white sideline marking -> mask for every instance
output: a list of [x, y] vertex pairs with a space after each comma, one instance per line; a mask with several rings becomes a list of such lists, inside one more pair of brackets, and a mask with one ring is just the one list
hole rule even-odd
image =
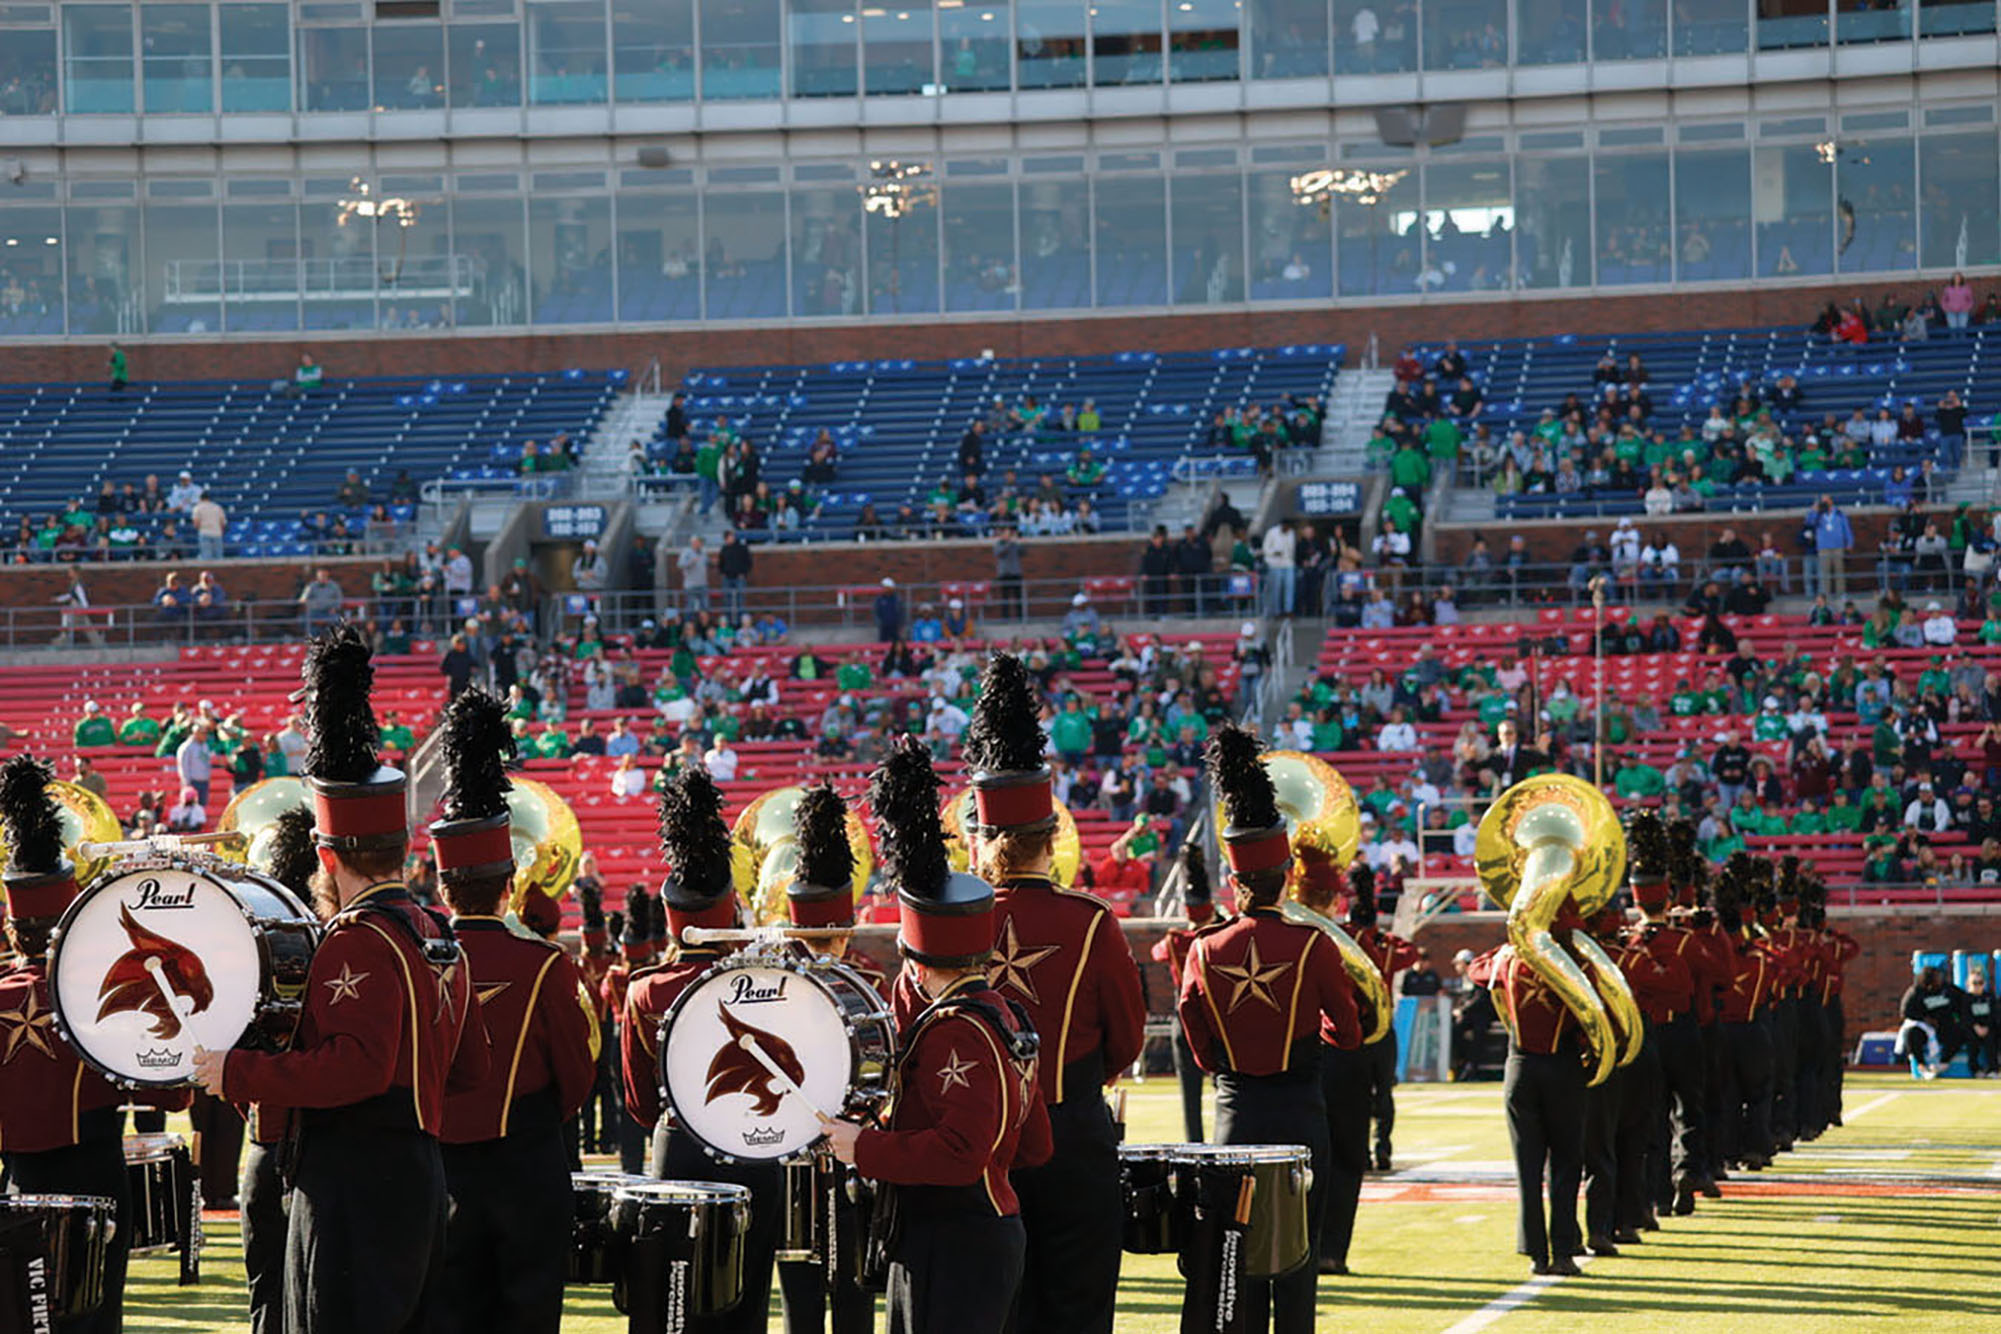
[[1862, 1116], [1903, 1096], [1902, 1091], [1894, 1091], [1882, 1094], [1859, 1107], [1843, 1113], [1843, 1121]]
[[[1519, 1286], [1488, 1303], [1445, 1330], [1443, 1334], [1477, 1334], [1507, 1314], [1531, 1302], [1544, 1291], [1559, 1282], [1563, 1275], [1535, 1275]], [[1592, 1256], [1575, 1257], [1580, 1267], [1588, 1264]]]

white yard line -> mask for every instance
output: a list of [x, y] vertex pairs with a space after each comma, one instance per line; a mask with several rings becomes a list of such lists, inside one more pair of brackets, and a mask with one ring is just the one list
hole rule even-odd
[[[1477, 1334], [1507, 1314], [1533, 1301], [1544, 1291], [1561, 1281], [1562, 1275], [1542, 1275], [1533, 1277], [1516, 1288], [1493, 1300], [1446, 1329], [1443, 1334]], [[1579, 1255], [1576, 1262], [1581, 1266], [1587, 1264], [1592, 1257]]]
[[1900, 1098], [1904, 1094], [1900, 1091], [1892, 1091], [1881, 1095], [1852, 1110], [1844, 1111], [1843, 1116], [1844, 1121], [1862, 1116]]

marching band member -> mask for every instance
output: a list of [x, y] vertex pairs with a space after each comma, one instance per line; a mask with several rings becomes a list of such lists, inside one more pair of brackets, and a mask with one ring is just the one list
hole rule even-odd
[[[847, 832], [847, 806], [831, 786], [824, 783], [808, 788], [793, 811], [798, 854], [797, 870], [786, 892], [791, 923], [800, 928], [847, 929], [855, 926], [854, 859]], [[875, 1295], [858, 1281], [858, 1256], [844, 1256], [839, 1267], [841, 1277], [831, 1295], [827, 1289], [827, 1265], [814, 1261], [780, 1262], [778, 1270], [787, 1334], [821, 1334], [831, 1306], [833, 1334], [869, 1334], [875, 1323]], [[879, 994], [888, 995], [888, 980], [868, 956], [852, 948], [851, 936], [794, 942], [809, 957], [832, 957], [861, 975]], [[842, 1192], [835, 1194], [835, 1206], [841, 1215], [836, 1231], [843, 1244], [860, 1237], [864, 1228], [858, 1207]]]
[[450, 1208], [446, 1235], [445, 1300], [439, 1329], [554, 1334], [561, 1326], [570, 1222], [570, 1171], [563, 1126], [585, 1103], [597, 1073], [597, 1020], [580, 973], [562, 948], [541, 937], [514, 932], [501, 917], [513, 882], [514, 864], [504, 763], [515, 751], [502, 703], [472, 686], [452, 699], [444, 715], [445, 817], [430, 827], [441, 892], [449, 907], [496, 1057], [484, 1079], [447, 1097], [441, 1138]]
[[1719, 877], [1715, 893], [1715, 912], [1729, 950], [1730, 980], [1719, 1002], [1719, 1020], [1726, 1048], [1722, 1074], [1718, 1154], [1729, 1163], [1755, 1170], [1770, 1164], [1772, 1058], [1770, 1028], [1761, 1022], [1770, 998], [1772, 971], [1768, 957], [1748, 939], [1749, 913], [1755, 911], [1760, 868], [1769, 876], [1770, 865], [1742, 853], [1733, 853]]
[[624, 912], [612, 912], [607, 919], [608, 934], [619, 942], [619, 955], [607, 965], [600, 986], [600, 1000], [610, 1020], [612, 1038], [617, 1044], [613, 1059], [621, 1068], [615, 1077], [618, 1084], [618, 1149], [621, 1172], [628, 1175], [643, 1175], [648, 1155], [648, 1128], [640, 1126], [624, 1105], [622, 1057], [626, 1027], [624, 1019], [631, 975], [656, 960], [649, 940], [653, 901], [643, 886], [635, 884], [628, 892]]
[[[123, 1149], [121, 1095], [95, 1068], [85, 1065], [54, 1027], [46, 960], [52, 931], [77, 892], [73, 867], [64, 854], [60, 811], [46, 787], [53, 775], [47, 763], [17, 754], [0, 767], [0, 816], [9, 855], [5, 876], [7, 939], [18, 957], [0, 976], [0, 1015], [7, 1041], [0, 1043], [0, 1157], [8, 1184], [19, 1193], [100, 1196], [116, 1202], [116, 1226], [106, 1251], [103, 1300], [96, 1312], [56, 1323], [61, 1334], [116, 1334], [121, 1326], [133, 1207]], [[188, 1105], [185, 1091], [169, 1090], [142, 1096], [147, 1105], [175, 1110]]]
[[[1394, 1058], [1395, 1039], [1392, 1032], [1373, 1044], [1343, 1047], [1329, 1024], [1321, 1024], [1322, 1094], [1327, 1110], [1329, 1158], [1326, 1174], [1326, 1202], [1317, 1261], [1321, 1273], [1335, 1275], [1349, 1274], [1347, 1263], [1364, 1179], [1371, 1164], [1369, 1130], [1382, 1069], [1377, 1052], [1388, 1049]], [[1297, 852], [1294, 874], [1302, 904], [1324, 915], [1332, 915], [1343, 876], [1333, 865], [1315, 866], [1313, 852]], [[1345, 878], [1350, 898], [1349, 921], [1375, 918], [1375, 871], [1359, 857], [1346, 869]], [[1357, 992], [1357, 1009], [1366, 1003]], [[1369, 952], [1372, 963], [1379, 957], [1375, 951]]]
[[[1372, 869], [1350, 896], [1347, 918], [1347, 929], [1376, 967], [1383, 980], [1385, 996], [1394, 997], [1393, 981], [1397, 973], [1417, 962], [1417, 949], [1410, 941], [1378, 927], [1378, 909]], [[1369, 1114], [1374, 1119], [1373, 1166], [1379, 1173], [1392, 1170], [1392, 1134], [1395, 1118], [1394, 1090], [1397, 1082], [1398, 1045], [1393, 1024], [1379, 1040], [1360, 1049], [1366, 1058], [1369, 1087]]]
[[1292, 861], [1290, 841], [1254, 736], [1235, 725], [1224, 725], [1208, 743], [1209, 776], [1230, 821], [1221, 836], [1239, 916], [1200, 931], [1189, 952], [1177, 1010], [1196, 1060], [1217, 1079], [1217, 1142], [1224, 1144], [1300, 1144], [1310, 1150], [1314, 1182], [1308, 1199], [1309, 1258], [1290, 1275], [1249, 1283], [1240, 1300], [1246, 1329], [1258, 1334], [1269, 1326], [1279, 1334], [1304, 1334], [1314, 1328], [1321, 1230], [1329, 1165], [1328, 1114], [1322, 1096], [1320, 1047], [1323, 1033], [1340, 1049], [1359, 1046], [1362, 1031], [1353, 989], [1334, 946], [1321, 929], [1285, 920], [1277, 905]]
[[627, 993], [621, 1037], [627, 1110], [636, 1122], [653, 1134], [650, 1174], [663, 1179], [734, 1183], [751, 1190], [750, 1226], [746, 1237], [742, 1300], [723, 1316], [690, 1320], [687, 1328], [731, 1334], [764, 1330], [779, 1234], [782, 1170], [776, 1163], [716, 1161], [693, 1137], [664, 1119], [659, 1057], [662, 1022], [678, 997], [732, 947], [682, 943], [682, 932], [689, 927], [732, 928], [738, 925], [738, 899], [733, 887], [730, 836], [722, 817], [722, 795], [705, 771], [691, 765], [679, 771], [659, 796], [661, 848], [672, 870], [660, 891], [667, 931], [676, 943], [665, 961], [633, 972]]
[[[284, 1271], [287, 1232], [286, 1193], [280, 1170], [280, 1148], [288, 1116], [283, 1109], [254, 1103], [246, 1107], [246, 1142], [239, 1187], [239, 1222], [252, 1334], [285, 1334]], [[307, 807], [295, 805], [280, 813], [274, 824], [268, 873], [304, 901], [311, 902], [311, 880], [319, 865], [313, 834], [313, 814]]]
[[599, 881], [580, 877], [577, 887], [581, 921], [581, 948], [577, 962], [590, 1000], [599, 1037], [597, 1077], [578, 1123], [578, 1152], [616, 1152], [623, 1115], [619, 1092], [618, 1047], [614, 1014], [607, 1006], [603, 992], [604, 979], [614, 960]]
[[1847, 1048], [1843, 997], [1846, 967], [1860, 953], [1860, 946], [1854, 937], [1828, 924], [1823, 886], [1819, 902], [1814, 909], [1814, 926], [1824, 942], [1826, 964], [1823, 970], [1820, 998], [1827, 1056], [1823, 1066], [1824, 1090], [1823, 1114], [1827, 1125], [1839, 1128], [1843, 1123], [1841, 1112]]
[[290, 1051], [196, 1051], [195, 1069], [202, 1087], [233, 1102], [269, 1102], [294, 1108], [286, 1263], [286, 1326], [303, 1334], [387, 1334], [435, 1329], [442, 1316], [446, 1195], [439, 1141], [447, 1089], [484, 1078], [490, 1057], [474, 991], [449, 925], [412, 901], [400, 878], [407, 847], [404, 775], [377, 760], [378, 729], [369, 701], [372, 673], [368, 643], [352, 625], [340, 625], [316, 638], [306, 659], [306, 713], [312, 740], [304, 765], [314, 802], [319, 868], [312, 885], [316, 907], [329, 923], [307, 974], [303, 1014]]
[[1802, 1055], [1798, 1000], [1807, 985], [1809, 969], [1803, 938], [1797, 929], [1799, 858], [1791, 854], [1781, 858], [1775, 893], [1760, 915], [1767, 934], [1764, 948], [1776, 966], [1769, 1012], [1774, 1054], [1773, 1085], [1773, 1139], [1775, 1152], [1790, 1151], [1798, 1135], [1801, 1111], [1798, 1083]]
[[[1047, 1103], [1054, 1149], [1046, 1165], [1019, 1172], [1014, 1183], [1029, 1244], [1017, 1328], [1035, 1334], [1108, 1334], [1113, 1326], [1121, 1259], [1122, 1192], [1116, 1129], [1102, 1093], [1132, 1063], [1142, 1051], [1145, 1009], [1137, 968], [1116, 917], [1100, 898], [1056, 885], [1051, 867], [1057, 821], [1035, 690], [1020, 659], [997, 651], [986, 664], [976, 708], [961, 743], [974, 788], [976, 812], [970, 831], [977, 873], [995, 889], [999, 939], [991, 974], [996, 991], [1023, 1004], [1043, 1042], [1042, 1096]], [[899, 1018], [912, 1007], [900, 998]]]
[[903, 736], [871, 780], [871, 800], [883, 844], [883, 878], [899, 891], [899, 947], [922, 1008], [901, 1025], [893, 1111], [887, 1129], [867, 1129], [846, 1120], [825, 1123], [835, 1156], [895, 1193], [887, 1291], [890, 1334], [997, 1334], [1006, 1327], [1023, 1279], [1027, 1242], [1010, 1171], [1045, 1159], [1051, 1150], [1050, 1119], [1037, 1090], [1038, 1040], [1025, 1009], [988, 984], [987, 966], [995, 939], [994, 890], [972, 874], [950, 872], [938, 812], [937, 782], [921, 742]]
[[[1583, 1186], [1585, 1197], [1585, 1249], [1600, 1257], [1618, 1256], [1617, 1241], [1639, 1242], [1636, 1217], [1628, 1227], [1619, 1215], [1623, 1192], [1644, 1185], [1644, 1140], [1634, 1140], [1642, 1122], [1635, 1115], [1643, 1090], [1635, 1080], [1635, 1063], [1616, 1066], [1603, 1081], [1584, 1090]], [[1609, 958], [1618, 959], [1623, 951], [1624, 913], [1609, 901], [1587, 919], [1581, 931], [1595, 941]], [[1622, 1049], [1630, 1035], [1617, 1015], [1607, 1012]], [[1629, 1166], [1621, 1147], [1637, 1148], [1637, 1157]], [[1622, 1147], [1622, 1136], [1634, 1143]]]
[[[1667, 932], [1655, 939], [1668, 942], [1690, 978], [1690, 1005], [1661, 1030], [1661, 1062], [1673, 1194], [1656, 1202], [1683, 1217], [1694, 1212], [1696, 1194], [1713, 1198], [1721, 1194], [1712, 1176], [1711, 1146], [1714, 1134], [1712, 1053], [1720, 1040], [1715, 1026], [1719, 991], [1728, 982], [1719, 936], [1710, 931], [1714, 913], [1697, 905], [1707, 876], [1707, 864], [1696, 848], [1696, 827], [1684, 819], [1669, 824], [1668, 876], [1673, 903], [1666, 916]], [[1644, 904], [1640, 906], [1648, 924], [1656, 920]]]
[[[1669, 1053], [1675, 1032], [1683, 1033], [1680, 1061], [1700, 1048], [1691, 1013], [1695, 1002], [1695, 977], [1682, 950], [1682, 933], [1667, 925], [1672, 854], [1665, 830], [1654, 812], [1644, 810], [1631, 818], [1628, 835], [1630, 889], [1642, 920], [1627, 931], [1617, 962], [1632, 989], [1646, 1021], [1646, 1034], [1640, 1053], [1627, 1072], [1629, 1106], [1618, 1135], [1619, 1163], [1618, 1241], [1637, 1240], [1637, 1232], [1655, 1223], [1658, 1188], [1669, 1176], [1671, 1138], [1668, 1125]], [[1692, 1213], [1695, 1188], [1694, 1164], [1683, 1157], [1685, 1150], [1676, 1143], [1672, 1160], [1673, 1204], [1685, 1203]]]
[[[1169, 929], [1152, 948], [1152, 959], [1168, 966], [1176, 998], [1180, 994], [1188, 949], [1199, 930], [1213, 918], [1212, 892], [1206, 857], [1198, 843], [1185, 842], [1177, 855], [1184, 871], [1183, 904], [1190, 927]], [[1173, 1042], [1173, 1061], [1180, 1093], [1186, 1143], [1200, 1143], [1203, 1139], [1203, 1100], [1207, 1078], [1189, 1050], [1186, 1036], [1177, 1017]]]

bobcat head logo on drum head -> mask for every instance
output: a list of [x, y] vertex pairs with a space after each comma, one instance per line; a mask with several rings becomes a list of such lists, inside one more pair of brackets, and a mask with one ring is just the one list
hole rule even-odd
[[214, 987], [200, 958], [186, 947], [138, 924], [129, 907], [120, 906], [120, 923], [133, 947], [114, 961], [100, 982], [98, 1022], [116, 1013], [134, 1012], [152, 1016], [151, 1036], [169, 1041], [179, 1035], [186, 1019], [206, 1011], [214, 998]]
[[753, 1097], [753, 1111], [760, 1116], [772, 1116], [778, 1109], [785, 1092], [767, 1069], [743, 1043], [750, 1038], [797, 1085], [805, 1083], [807, 1073], [792, 1045], [783, 1038], [738, 1020], [719, 1000], [716, 1011], [731, 1041], [717, 1052], [707, 1070], [707, 1103], [737, 1092]]

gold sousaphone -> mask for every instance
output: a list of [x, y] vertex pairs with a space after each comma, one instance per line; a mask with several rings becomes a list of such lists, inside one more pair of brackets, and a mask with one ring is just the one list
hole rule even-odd
[[1588, 1083], [1594, 1086], [1637, 1055], [1644, 1037], [1642, 1016], [1626, 979], [1617, 966], [1583, 930], [1571, 932], [1569, 951], [1553, 935], [1552, 926], [1567, 904], [1587, 918], [1608, 903], [1625, 879], [1625, 835], [1610, 801], [1597, 788], [1571, 775], [1545, 774], [1523, 780], [1499, 795], [1484, 815], [1476, 832], [1475, 869], [1486, 894], [1508, 910], [1508, 944], [1561, 999], [1579, 1023], [1589, 1048]]
[[553, 901], [560, 901], [575, 879], [583, 850], [580, 823], [569, 804], [546, 784], [515, 774], [510, 775], [511, 787], [507, 796], [515, 870], [510, 905], [517, 915], [529, 890], [534, 887]]
[[[1344, 971], [1369, 1008], [1369, 1024], [1364, 1036], [1365, 1043], [1375, 1043], [1390, 1031], [1394, 1011], [1384, 978], [1364, 950], [1334, 919], [1307, 906], [1300, 898], [1303, 869], [1299, 849], [1307, 850], [1339, 868], [1346, 868], [1356, 856], [1360, 842], [1360, 813], [1350, 785], [1333, 765], [1316, 756], [1296, 750], [1267, 751], [1261, 759], [1272, 781], [1295, 853], [1295, 862], [1279, 907], [1287, 920], [1316, 927], [1326, 934], [1339, 951]], [[1228, 822], [1219, 802], [1211, 814], [1217, 829], [1223, 828]]]
[[[789, 784], [760, 793], [739, 814], [732, 827], [732, 873], [740, 900], [748, 906], [754, 926], [782, 925], [790, 921], [788, 893], [798, 868], [798, 848], [794, 813], [808, 788]], [[868, 831], [852, 805], [846, 814], [846, 832], [854, 860], [853, 895], [859, 903], [873, 872], [874, 858]]]
[[312, 810], [311, 798], [303, 779], [291, 776], [277, 776], [263, 779], [235, 793], [217, 819], [217, 832], [242, 834], [244, 842], [217, 845], [221, 855], [267, 874], [272, 872], [272, 847], [278, 818], [287, 810], [297, 807]]
[[[53, 779], [46, 788], [58, 805], [62, 827], [62, 842], [66, 855], [73, 861], [76, 884], [86, 886], [109, 867], [110, 857], [80, 858], [76, 850], [80, 843], [116, 843], [124, 838], [123, 827], [116, 813], [106, 801], [90, 790], [67, 781]], [[0, 865], [5, 863], [7, 852], [4, 837], [0, 837]]]
[[[941, 822], [945, 835], [951, 868], [958, 871], [971, 870], [971, 846], [966, 831], [976, 820], [974, 789], [968, 786], [952, 796], [942, 812]], [[1082, 861], [1082, 843], [1074, 818], [1065, 805], [1059, 801], [1052, 801], [1057, 820], [1052, 850], [1052, 876], [1057, 884], [1067, 887], [1075, 886]]]

